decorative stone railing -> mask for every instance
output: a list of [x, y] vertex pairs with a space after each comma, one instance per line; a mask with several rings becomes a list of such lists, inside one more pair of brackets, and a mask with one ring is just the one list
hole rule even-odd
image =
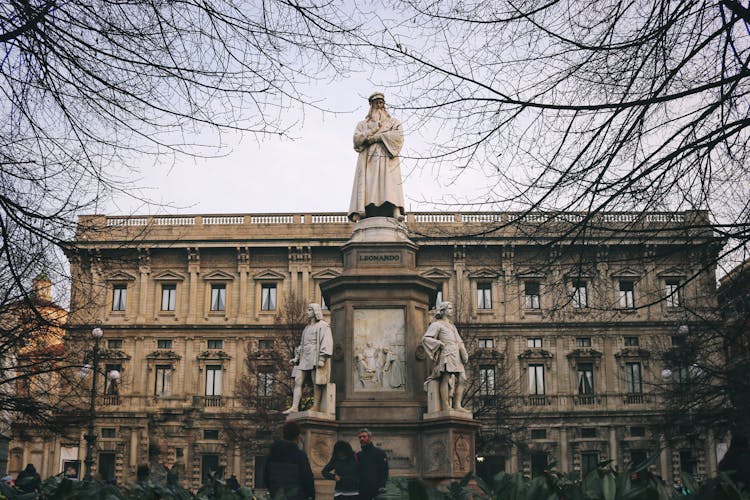
[[[588, 218], [591, 224], [684, 224], [686, 220], [686, 213], [682, 212], [669, 213], [665, 212], [640, 213], [636, 212], [589, 214], [577, 212], [563, 213], [491, 212], [477, 213], [461, 212], [451, 213], [429, 212], [416, 212], [407, 214], [406, 223], [425, 224], [540, 224], [554, 222], [573, 224], [581, 223]], [[280, 214], [209, 215], [173, 216], [120, 216], [106, 217], [106, 226], [114, 227], [160, 226], [242, 225], [315, 224], [351, 224], [345, 213], [330, 213], [296, 214]]]

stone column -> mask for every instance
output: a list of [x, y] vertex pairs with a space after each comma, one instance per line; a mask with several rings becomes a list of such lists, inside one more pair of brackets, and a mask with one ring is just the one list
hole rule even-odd
[[609, 426], [609, 452], [610, 458], [613, 462], [614, 466], [615, 465], [619, 464], [618, 450], [617, 441], [617, 428], [614, 426]]
[[238, 306], [237, 323], [246, 323], [248, 320], [248, 287], [249, 265], [249, 251], [247, 247], [237, 247], [237, 270], [239, 277], [239, 295]]
[[129, 465], [132, 467], [137, 467], [138, 461], [138, 446], [139, 436], [138, 427], [130, 428], [129, 460]]
[[467, 290], [467, 284], [464, 279], [466, 260], [466, 250], [464, 245], [454, 245], [453, 254], [453, 268], [455, 279], [455, 289], [454, 294], [449, 297], [445, 298], [445, 300], [453, 302], [454, 307], [462, 307], [468, 314], [472, 301], [469, 295], [471, 288], [469, 285]]
[[201, 307], [199, 312], [198, 302], [198, 292], [200, 268], [200, 254], [198, 248], [187, 248], [188, 256], [189, 295], [188, 302], [188, 323], [196, 323], [200, 312], [203, 312]]
[[668, 446], [664, 437], [660, 435], [659, 438], [659, 443], [661, 451], [660, 454], [660, 474], [663, 480], [664, 480], [668, 483], [670, 483], [672, 479], [671, 462], [671, 448]]
[[560, 435], [560, 458], [559, 456], [560, 464], [560, 470], [564, 472], [569, 471], [569, 464], [568, 455], [569, 451], [568, 432], [567, 428], [563, 426], [559, 429]]
[[146, 314], [146, 310], [148, 303], [148, 295], [150, 275], [151, 271], [150, 266], [150, 252], [148, 248], [140, 248], [138, 256], [139, 262], [139, 286], [138, 309], [136, 315], [136, 320], [138, 323], [142, 323]]

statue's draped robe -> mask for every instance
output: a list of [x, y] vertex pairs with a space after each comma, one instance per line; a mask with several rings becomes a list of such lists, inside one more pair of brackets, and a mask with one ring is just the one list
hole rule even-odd
[[[403, 214], [403, 191], [399, 155], [403, 145], [403, 131], [400, 122], [393, 117], [383, 119], [379, 128], [374, 120], [368, 119], [361, 122], [357, 125], [353, 138], [354, 148], [359, 154], [356, 169], [350, 205], [349, 214], [357, 214], [364, 216], [366, 206], [372, 204], [379, 207], [388, 202], [399, 208]], [[363, 141], [376, 128], [383, 141], [364, 146]]]
[[430, 324], [422, 339], [422, 343], [427, 353], [434, 363], [431, 375], [428, 379], [440, 379], [443, 373], [450, 373], [457, 374], [461, 379], [466, 380], [464, 364], [468, 362], [468, 355], [463, 342], [454, 324], [444, 319], [438, 319]]
[[[314, 370], [313, 383], [320, 385], [330, 383], [330, 358], [333, 353], [333, 343], [332, 334], [329, 325], [324, 321], [320, 320], [306, 326], [302, 334], [299, 356], [298, 370]], [[324, 363], [322, 367], [317, 364], [323, 359]]]

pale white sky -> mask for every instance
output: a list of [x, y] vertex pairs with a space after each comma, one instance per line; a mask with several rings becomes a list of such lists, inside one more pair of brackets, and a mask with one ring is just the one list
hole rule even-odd
[[[326, 99], [320, 105], [341, 113], [324, 113], [317, 110], [288, 110], [294, 117], [286, 121], [301, 123], [290, 132], [294, 139], [266, 138], [258, 142], [257, 138], [226, 135], [221, 138], [227, 146], [225, 157], [201, 159], [187, 157], [179, 158], [174, 163], [169, 157], [159, 164], [139, 165], [140, 179], [133, 180], [132, 193], [140, 192], [155, 204], [149, 206], [134, 198], [121, 194], [103, 207], [97, 208], [98, 213], [115, 214], [306, 212], [347, 212], [357, 156], [352, 147], [352, 135], [356, 124], [368, 111], [367, 95], [382, 88], [359, 75], [334, 84], [312, 88], [306, 93]], [[429, 168], [416, 169], [414, 160], [402, 159], [406, 211], [445, 209], [423, 200], [439, 202], [447, 198], [468, 198], [484, 188], [485, 181], [480, 173], [467, 173], [456, 181], [449, 175], [441, 175]], [[404, 156], [414, 155], [425, 150], [430, 132], [409, 130], [408, 117], [396, 110], [390, 111], [404, 123], [406, 134]], [[207, 143], [217, 142], [219, 138], [203, 136]]]

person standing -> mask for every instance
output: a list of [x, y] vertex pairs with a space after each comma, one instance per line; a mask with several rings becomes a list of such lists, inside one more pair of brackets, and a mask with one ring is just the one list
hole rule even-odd
[[280, 496], [289, 500], [306, 500], [315, 498], [314, 480], [312, 472], [307, 456], [299, 447], [301, 440], [301, 428], [296, 422], [286, 422], [283, 427], [282, 433], [283, 439], [276, 441], [271, 445], [264, 472], [264, 479], [272, 499]]
[[732, 437], [728, 450], [718, 465], [718, 471], [727, 472], [732, 480], [747, 489], [750, 488], [750, 448], [747, 437], [737, 434]]
[[385, 486], [389, 475], [389, 471], [387, 457], [385, 451], [375, 446], [372, 442], [372, 434], [368, 429], [364, 428], [359, 431], [358, 436], [361, 448], [356, 457], [358, 463], [359, 475], [359, 500], [371, 500], [380, 494], [385, 492]]
[[359, 476], [358, 463], [351, 445], [345, 441], [339, 441], [334, 444], [332, 456], [322, 471], [322, 476], [327, 479], [336, 480], [334, 498], [338, 498], [341, 500], [349, 499], [354, 500], [359, 494]]
[[24, 470], [19, 473], [15, 481], [15, 486], [23, 492], [30, 493], [38, 490], [41, 481], [41, 477], [37, 472], [33, 464], [29, 463]]

